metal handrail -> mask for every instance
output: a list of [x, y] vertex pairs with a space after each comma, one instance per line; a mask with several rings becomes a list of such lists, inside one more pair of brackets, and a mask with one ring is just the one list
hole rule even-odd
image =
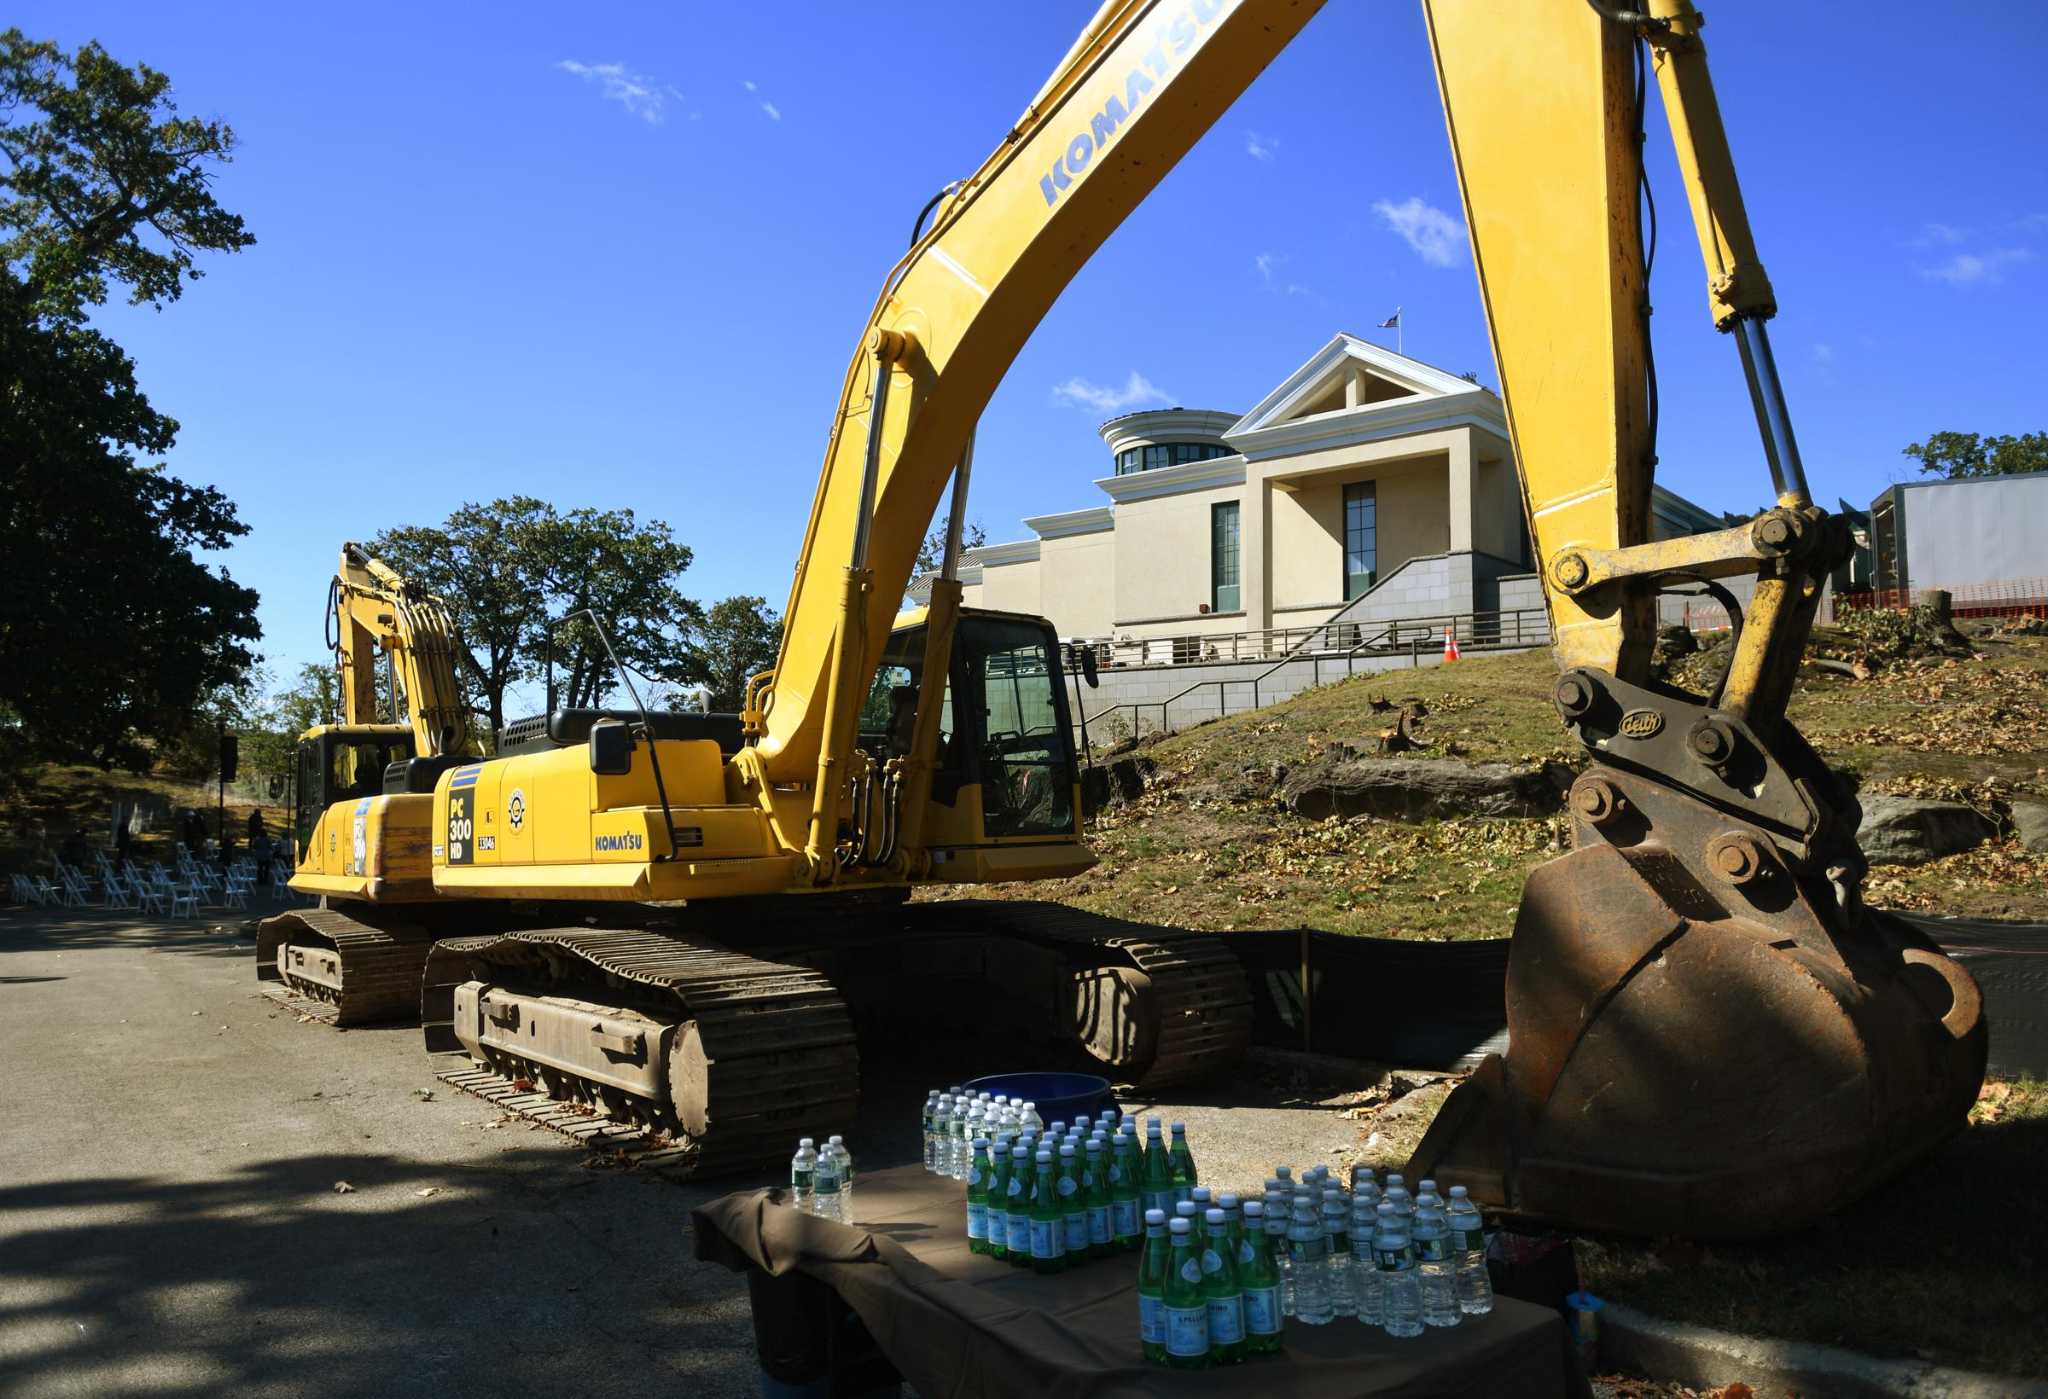
[[[1393, 620], [1333, 658], [1320, 651], [1303, 657], [1309, 637], [1257, 675], [1249, 678], [1200, 680], [1159, 701], [1125, 701], [1097, 711], [1084, 722], [1089, 725], [1129, 709], [1134, 727], [1145, 711], [1158, 708], [1160, 732], [1168, 730], [1168, 716], [1173, 705], [1210, 686], [1217, 687], [1217, 718], [1229, 716], [1228, 686], [1252, 686], [1252, 710], [1263, 707], [1262, 683], [1283, 668], [1306, 660], [1311, 664], [1311, 689], [1321, 685], [1320, 670], [1324, 661], [1343, 662], [1347, 678], [1355, 673], [1355, 660], [1362, 654], [1398, 654], [1402, 640], [1407, 640], [1411, 664], [1419, 668], [1420, 648], [1425, 641], [1435, 643], [1448, 632], [1456, 632], [1477, 648], [1518, 647], [1547, 643], [1550, 639], [1547, 613], [1543, 608], [1483, 613], [1446, 614], [1442, 616]], [[1543, 618], [1539, 637], [1532, 638], [1524, 629], [1524, 619], [1533, 613]], [[1329, 623], [1320, 624], [1313, 632], [1327, 632], [1339, 625], [1365, 627], [1370, 623]], [[1510, 640], [1504, 622], [1513, 617], [1513, 636]], [[1481, 619], [1491, 619], [1492, 626], [1481, 627]], [[1491, 634], [1481, 640], [1482, 630]]]

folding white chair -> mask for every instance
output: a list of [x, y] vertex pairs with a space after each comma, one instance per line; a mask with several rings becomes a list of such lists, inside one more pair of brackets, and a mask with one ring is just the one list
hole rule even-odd
[[134, 909], [136, 906], [131, 886], [123, 881], [115, 874], [110, 871], [102, 877], [103, 899], [103, 907], [109, 909]]

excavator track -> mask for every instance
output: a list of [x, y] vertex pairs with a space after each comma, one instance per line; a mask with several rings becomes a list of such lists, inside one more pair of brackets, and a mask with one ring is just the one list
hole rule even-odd
[[[832, 982], [814, 970], [755, 958], [700, 937], [662, 931], [574, 928], [528, 930], [446, 939], [434, 944], [420, 983], [421, 1020], [430, 1053], [477, 1052], [460, 1037], [468, 1032], [497, 1076], [545, 1090], [556, 1101], [577, 1102], [644, 1130], [651, 1141], [668, 1143], [663, 1163], [670, 1173], [718, 1175], [776, 1163], [800, 1134], [822, 1136], [849, 1128], [858, 1105], [858, 1057], [851, 1017]], [[501, 983], [528, 1008], [562, 1015], [607, 1040], [606, 1056], [646, 1072], [655, 1048], [632, 1036], [632, 1026], [646, 1025], [666, 1055], [654, 1092], [628, 1093], [562, 1062], [526, 1058], [503, 1027], [520, 1025], [515, 1004], [484, 1004]], [[499, 1026], [495, 1043], [457, 1019], [471, 1004]], [[567, 1123], [529, 1103], [515, 1105], [531, 1119], [581, 1136]], [[442, 1076], [456, 1086], [481, 1091], [455, 1074]]]
[[[971, 922], [986, 932], [1064, 951], [1072, 958], [1116, 974], [1133, 999], [1125, 1013], [1140, 1027], [1134, 1038], [1117, 1035], [1122, 1048], [1112, 1057], [1095, 1050], [1122, 1090], [1144, 1093], [1201, 1079], [1239, 1063], [1250, 1043], [1254, 1009], [1242, 966], [1220, 937], [1204, 933], [1133, 923], [1060, 905], [1027, 901], [973, 900], [914, 905], [913, 913], [939, 923]], [[1102, 1044], [1103, 1035], [1089, 1036], [1084, 1025], [1079, 1033]]]
[[263, 990], [286, 1006], [338, 1027], [411, 1020], [417, 1013], [420, 978], [434, 936], [428, 930], [400, 923], [378, 927], [336, 909], [293, 910], [262, 921], [257, 930], [256, 971]]

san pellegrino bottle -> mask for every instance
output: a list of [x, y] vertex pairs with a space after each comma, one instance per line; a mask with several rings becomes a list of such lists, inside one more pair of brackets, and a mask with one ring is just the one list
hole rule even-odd
[[1243, 1296], [1245, 1327], [1245, 1353], [1250, 1356], [1275, 1354], [1280, 1350], [1283, 1322], [1280, 1306], [1278, 1280], [1265, 1227], [1263, 1202], [1249, 1201], [1244, 1204], [1244, 1226], [1238, 1252], [1240, 1261], [1239, 1281]]
[[923, 1138], [924, 1169], [929, 1173], [934, 1171], [934, 1121], [938, 1108], [941, 1095], [937, 1088], [929, 1091], [922, 1110], [921, 1119]]
[[1192, 1190], [1198, 1183], [1198, 1176], [1194, 1160], [1185, 1140], [1185, 1127], [1183, 1123], [1174, 1122], [1171, 1130], [1172, 1142], [1170, 1150], [1170, 1178], [1177, 1201], [1192, 1199]]
[[1146, 1210], [1157, 1209], [1171, 1216], [1176, 1200], [1168, 1157], [1158, 1120], [1153, 1118], [1147, 1127], [1147, 1140], [1140, 1189], [1141, 1204]]
[[810, 1212], [813, 1208], [814, 1179], [817, 1159], [813, 1138], [801, 1138], [799, 1147], [791, 1162], [791, 1203], [799, 1212]]
[[1316, 1205], [1304, 1195], [1297, 1195], [1292, 1204], [1288, 1235], [1294, 1285], [1295, 1317], [1306, 1325], [1327, 1324], [1333, 1317], [1326, 1273], [1327, 1241]]
[[1493, 1309], [1493, 1294], [1486, 1259], [1482, 1214], [1470, 1200], [1466, 1186], [1452, 1186], [1447, 1214], [1451, 1249], [1455, 1266], [1455, 1288], [1460, 1310], [1467, 1315], [1485, 1315]]
[[[1377, 1210], [1374, 1243], [1375, 1262], [1382, 1286], [1382, 1325], [1388, 1336], [1411, 1337], [1422, 1334], [1421, 1305], [1412, 1244], [1408, 1231], [1408, 1221], [1397, 1203], [1383, 1199]], [[1390, 1183], [1389, 1190], [1397, 1188]]]
[[1190, 1220], [1178, 1216], [1168, 1224], [1171, 1249], [1162, 1295], [1166, 1334], [1165, 1364], [1171, 1368], [1190, 1369], [1204, 1368], [1209, 1362], [1208, 1310], [1201, 1286], [1203, 1273], [1194, 1249]]
[[1373, 1244], [1377, 1218], [1378, 1190], [1373, 1187], [1354, 1192], [1351, 1219], [1350, 1241], [1353, 1258], [1352, 1277], [1355, 1304], [1353, 1314], [1361, 1321], [1377, 1327], [1383, 1323], [1381, 1281], [1373, 1251]]
[[1352, 1279], [1352, 1254], [1348, 1237], [1348, 1215], [1339, 1190], [1327, 1187], [1323, 1192], [1321, 1222], [1326, 1241], [1325, 1274], [1333, 1316], [1352, 1317], [1356, 1311], [1356, 1297]]
[[1426, 1325], [1440, 1327], [1456, 1326], [1463, 1317], [1457, 1303], [1453, 1274], [1454, 1269], [1445, 1217], [1431, 1202], [1436, 1198], [1432, 1193], [1421, 1197], [1411, 1229], [1411, 1240], [1416, 1255], [1422, 1318]]
[[1164, 1363], [1166, 1334], [1163, 1296], [1171, 1249], [1168, 1239], [1167, 1221], [1163, 1211], [1153, 1209], [1146, 1213], [1137, 1289], [1139, 1298], [1141, 1342], [1146, 1360], [1156, 1364]]
[[990, 1144], [985, 1195], [986, 1255], [1004, 1260], [1008, 1255], [1007, 1187], [1011, 1162], [1011, 1139], [1008, 1134], [1000, 1134]]
[[1104, 1257], [1115, 1250], [1111, 1196], [1105, 1160], [1103, 1139], [1097, 1136], [1087, 1142], [1083, 1176], [1083, 1190], [1087, 1207], [1089, 1253]]
[[1064, 1222], [1057, 1189], [1057, 1176], [1051, 1152], [1042, 1148], [1036, 1154], [1030, 1213], [1030, 1255], [1033, 1271], [1043, 1274], [1058, 1273], [1064, 1266]]
[[1007, 1261], [1016, 1266], [1028, 1266], [1032, 1263], [1031, 1220], [1030, 1204], [1033, 1169], [1033, 1156], [1029, 1147], [1019, 1144], [1013, 1146], [1010, 1155], [1010, 1169], [1005, 1188]]
[[1245, 1331], [1244, 1305], [1234, 1244], [1226, 1213], [1214, 1206], [1205, 1212], [1206, 1234], [1201, 1260], [1203, 1298], [1207, 1308], [1211, 1359], [1215, 1364], [1235, 1364], [1243, 1360]]
[[987, 1137], [977, 1136], [972, 1143], [973, 1155], [969, 1169], [966, 1197], [966, 1225], [970, 1251], [979, 1254], [988, 1254], [988, 1200], [987, 1191], [990, 1168], [988, 1153], [990, 1144]]
[[1077, 1150], [1069, 1141], [1059, 1147], [1055, 1188], [1057, 1192], [1062, 1228], [1062, 1256], [1069, 1266], [1084, 1260], [1089, 1252], [1089, 1228], [1087, 1204], [1080, 1177]]
[[[1164, 1147], [1163, 1136], [1164, 1128], [1162, 1119], [1155, 1117], [1148, 1117], [1145, 1121], [1145, 1141], [1143, 1146], [1144, 1158], [1141, 1162], [1141, 1167], [1148, 1172], [1150, 1168], [1150, 1156], [1155, 1148], [1154, 1143], [1159, 1143], [1158, 1148], [1163, 1154]], [[1171, 1171], [1169, 1165], [1167, 1175], [1170, 1182]], [[1169, 1207], [1168, 1212], [1170, 1220], [1172, 1212]]]
[[1140, 1248], [1143, 1238], [1135, 1166], [1135, 1138], [1126, 1130], [1116, 1137], [1109, 1168], [1109, 1187], [1112, 1233], [1117, 1248], [1124, 1252]]
[[813, 1174], [813, 1213], [822, 1218], [842, 1222], [846, 1220], [841, 1197], [840, 1163], [828, 1145], [826, 1149], [819, 1151]]

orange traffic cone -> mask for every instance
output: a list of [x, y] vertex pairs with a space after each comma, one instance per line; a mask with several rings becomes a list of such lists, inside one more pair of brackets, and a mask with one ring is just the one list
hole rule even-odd
[[1443, 660], [1447, 663], [1459, 660], [1460, 656], [1454, 627], [1446, 628], [1443, 656]]

